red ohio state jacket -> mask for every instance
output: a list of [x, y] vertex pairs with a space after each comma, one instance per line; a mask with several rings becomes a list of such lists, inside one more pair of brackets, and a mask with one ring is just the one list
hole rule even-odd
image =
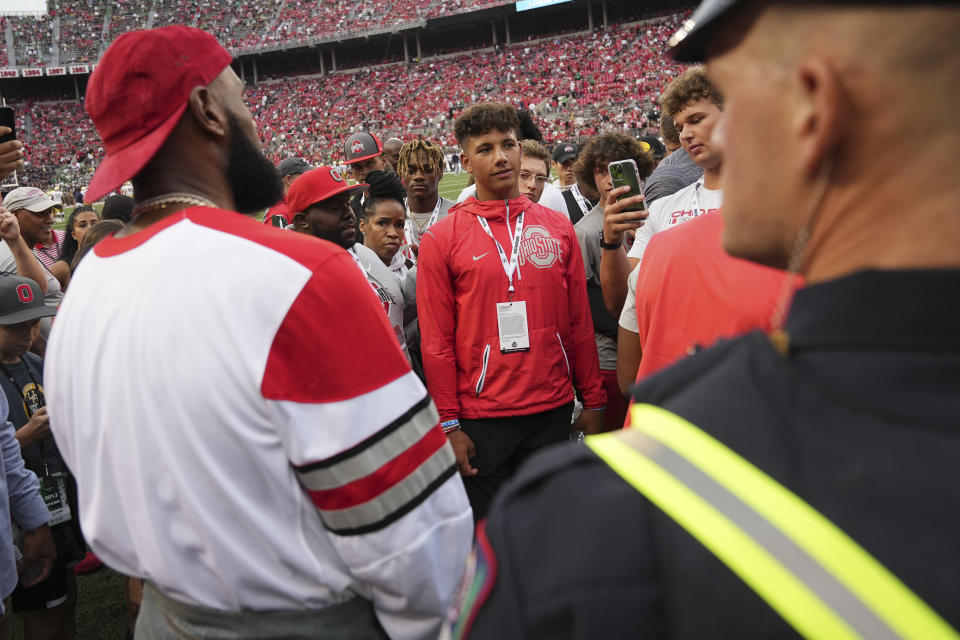
[[[527, 415], [558, 407], [572, 399], [574, 383], [581, 393], [586, 408], [600, 408], [606, 405], [586, 290], [584, 266], [573, 226], [565, 216], [522, 197], [513, 200], [479, 201], [472, 197], [450, 209], [448, 216], [430, 228], [421, 241], [417, 270], [417, 305], [421, 335], [422, 356], [428, 387], [443, 421], [461, 417], [470, 419]], [[524, 214], [518, 273], [514, 275], [514, 301], [525, 301], [530, 342], [528, 351], [501, 354], [496, 304], [508, 301], [509, 282], [495, 244], [479, 223], [478, 216], [484, 217], [509, 260], [517, 215]]]

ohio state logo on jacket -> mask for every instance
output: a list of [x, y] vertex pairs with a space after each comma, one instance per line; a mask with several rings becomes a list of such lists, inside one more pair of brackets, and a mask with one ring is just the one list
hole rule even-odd
[[545, 227], [538, 225], [524, 226], [523, 237], [519, 249], [519, 262], [522, 267], [528, 263], [540, 268], [549, 268], [563, 259], [562, 244], [559, 240], [554, 239]]
[[[429, 389], [443, 419], [527, 415], [562, 406], [573, 396], [574, 386], [580, 391], [588, 408], [601, 408], [605, 402], [586, 287], [584, 266], [574, 230], [567, 216], [520, 197], [509, 200], [479, 201], [472, 197], [450, 209], [448, 216], [431, 227], [422, 237], [416, 286], [423, 361]], [[524, 303], [529, 350], [503, 351], [500, 336], [500, 305], [507, 302]], [[516, 246], [518, 267], [512, 281], [514, 291], [508, 292], [511, 280], [508, 274], [513, 235], [522, 214], [522, 230]]]

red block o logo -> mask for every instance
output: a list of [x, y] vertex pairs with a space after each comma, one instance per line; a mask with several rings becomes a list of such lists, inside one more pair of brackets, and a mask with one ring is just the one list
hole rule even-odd
[[19, 298], [21, 302], [26, 303], [33, 302], [34, 296], [32, 289], [29, 285], [25, 284], [17, 285], [16, 291]]

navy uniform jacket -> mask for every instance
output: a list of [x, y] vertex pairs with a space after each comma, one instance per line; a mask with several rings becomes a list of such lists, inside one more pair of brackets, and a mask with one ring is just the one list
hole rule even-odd
[[[960, 300], [960, 271], [887, 272], [869, 271], [798, 291], [786, 326], [792, 342], [788, 357], [781, 356], [761, 332], [725, 342], [683, 361], [638, 386], [633, 399], [666, 408], [702, 428], [808, 502], [847, 533], [956, 628], [960, 628]], [[778, 614], [688, 533], [650, 503], [586, 447], [573, 445], [552, 448], [533, 459], [496, 498], [477, 548], [488, 579], [466, 618], [472, 618], [470, 638], [794, 638], [799, 636]]]

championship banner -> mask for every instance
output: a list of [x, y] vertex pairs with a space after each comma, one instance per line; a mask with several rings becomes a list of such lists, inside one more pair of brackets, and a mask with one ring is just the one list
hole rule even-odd
[[66, 67], [60, 66], [56, 67], [50, 67], [46, 69], [46, 76], [59, 76], [66, 75]]
[[85, 74], [89, 72], [89, 68], [88, 65], [70, 65], [68, 68], [70, 74]]
[[0, 78], [14, 78], [19, 77], [19, 72], [15, 69], [0, 69]]
[[43, 76], [43, 68], [25, 68], [22, 72], [23, 77], [39, 77]]

